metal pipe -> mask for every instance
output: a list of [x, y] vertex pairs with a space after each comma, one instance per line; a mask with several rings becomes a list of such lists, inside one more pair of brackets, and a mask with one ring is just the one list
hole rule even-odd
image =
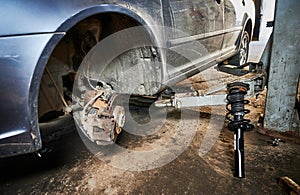
[[234, 144], [235, 162], [235, 177], [242, 178], [246, 177], [245, 176], [244, 156], [244, 129], [242, 126], [237, 129], [237, 130], [234, 131]]

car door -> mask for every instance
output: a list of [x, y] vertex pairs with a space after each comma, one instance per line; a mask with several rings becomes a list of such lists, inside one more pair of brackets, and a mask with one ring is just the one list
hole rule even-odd
[[[169, 72], [170, 77], [171, 77], [179, 73], [190, 72], [200, 67], [206, 66], [214, 61], [221, 55], [220, 50], [221, 52], [223, 37], [223, 11], [224, 9], [223, 0], [169, 0], [169, 4], [172, 17], [172, 25], [175, 30], [172, 37], [169, 41], [170, 50], [168, 54]], [[184, 57], [178, 57], [177, 53], [183, 54]], [[188, 62], [192, 61], [192, 63]]]
[[238, 42], [237, 41], [240, 35], [243, 28], [243, 24], [245, 17], [244, 17], [246, 2], [245, 0], [224, 0], [224, 27], [225, 33], [224, 37], [223, 50], [222, 52], [225, 56], [226, 54], [236, 50]]

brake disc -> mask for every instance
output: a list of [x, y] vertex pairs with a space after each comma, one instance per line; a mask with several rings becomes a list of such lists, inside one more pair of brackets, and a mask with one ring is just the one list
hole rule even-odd
[[121, 106], [116, 104], [116, 100], [118, 99], [118, 95], [113, 90], [105, 88], [97, 88], [97, 90], [91, 90], [87, 91], [82, 95], [84, 103], [84, 108], [76, 114], [73, 115], [80, 129], [90, 140], [98, 145], [108, 145], [114, 143], [116, 140], [118, 135], [120, 134], [125, 123], [125, 109]]

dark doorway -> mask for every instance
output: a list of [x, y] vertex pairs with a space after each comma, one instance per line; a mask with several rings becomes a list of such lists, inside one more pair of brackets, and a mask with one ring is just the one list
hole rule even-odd
[[260, 22], [261, 24], [261, 1], [263, 0], [254, 0], [255, 6], [256, 17], [254, 29], [253, 36], [253, 40], [255, 41], [259, 40]]

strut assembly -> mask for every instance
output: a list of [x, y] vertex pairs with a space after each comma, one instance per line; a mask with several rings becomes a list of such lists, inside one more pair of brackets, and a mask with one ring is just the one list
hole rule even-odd
[[[219, 66], [219, 71], [225, 72], [234, 75], [239, 76], [239, 78], [216, 87], [210, 89], [206, 91], [198, 91], [181, 94], [176, 94], [167, 99], [161, 99], [155, 102], [156, 107], [172, 107], [179, 108], [203, 106], [225, 105], [228, 112], [225, 117], [229, 120], [228, 128], [230, 131], [234, 131], [235, 171], [235, 176], [239, 178], [245, 177], [244, 160], [244, 131], [251, 130], [255, 127], [251, 124], [249, 120], [243, 117], [251, 111], [245, 108], [245, 105], [249, 103], [249, 100], [245, 100], [244, 98], [253, 96], [259, 94], [259, 92], [263, 91], [266, 83], [266, 72], [263, 68], [263, 63], [250, 63], [242, 67]], [[227, 94], [213, 94], [218, 92], [227, 89]], [[248, 66], [248, 70], [243, 69]]]
[[[244, 97], [249, 89], [249, 85], [241, 82], [236, 82], [227, 85], [228, 91], [227, 99], [228, 103], [227, 102], [226, 108], [229, 112], [227, 113], [226, 118], [230, 121], [228, 125], [228, 129], [234, 132], [234, 143], [235, 165], [235, 176], [241, 178], [245, 177], [244, 160], [244, 134], [243, 134], [245, 130], [251, 130], [254, 126], [251, 124], [249, 119], [244, 119], [244, 115], [250, 113], [250, 110], [244, 108], [244, 105], [249, 103], [249, 100], [244, 100]], [[229, 116], [232, 114], [233, 118]]]

